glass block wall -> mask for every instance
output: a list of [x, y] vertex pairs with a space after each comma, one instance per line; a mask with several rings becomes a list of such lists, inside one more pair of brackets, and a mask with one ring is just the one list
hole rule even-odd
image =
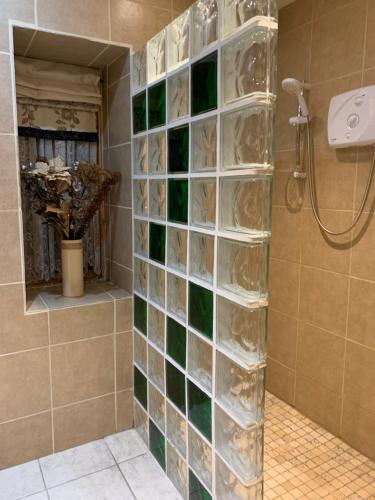
[[134, 397], [135, 426], [182, 496], [191, 499], [260, 499], [263, 495], [263, 434], [268, 292], [268, 262], [271, 214], [270, 194], [274, 159], [273, 154], [278, 0], [199, 0], [136, 53], [132, 61], [132, 129], [134, 288]]

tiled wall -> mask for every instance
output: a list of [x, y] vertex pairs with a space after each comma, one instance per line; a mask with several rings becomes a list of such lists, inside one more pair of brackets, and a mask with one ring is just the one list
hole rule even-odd
[[371, 162], [371, 149], [334, 151], [328, 147], [326, 128], [329, 102], [332, 96], [365, 85], [375, 84], [375, 3], [371, 0], [298, 0], [280, 12], [279, 66], [278, 70], [279, 94], [277, 142], [278, 155], [274, 180], [271, 258], [268, 386], [271, 391], [370, 457], [375, 458], [375, 259], [374, 255], [375, 231], [372, 209], [375, 205], [375, 186], [373, 182], [365, 216], [352, 234], [338, 238], [329, 238], [322, 234], [313, 218], [306, 184], [291, 177], [294, 161], [295, 134], [287, 119], [296, 114], [296, 99], [281, 90], [280, 81], [287, 76], [303, 79], [312, 83], [308, 101], [312, 117], [318, 201], [323, 221], [331, 227], [340, 229], [349, 225], [360, 204]]

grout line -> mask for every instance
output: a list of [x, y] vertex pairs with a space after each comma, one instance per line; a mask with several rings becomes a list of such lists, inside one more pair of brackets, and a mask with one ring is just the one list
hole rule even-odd
[[[123, 75], [119, 78], [111, 83], [107, 85], [107, 89], [109, 90], [110, 89], [117, 84], [123, 80], [130, 77], [130, 73], [125, 73], [127, 74]], [[108, 65], [108, 67], [112, 65], [113, 63], [114, 62], [121, 57], [122, 57], [122, 55], [118, 57], [117, 57], [113, 62]]]
[[109, 146], [108, 144], [108, 147], [104, 149], [112, 149], [124, 146], [131, 145], [131, 141], [129, 142], [120, 143], [115, 145]]
[[[104, 442], [111, 455], [112, 456], [119, 471], [123, 478], [131, 493], [135, 499], [137, 498], [126, 478], [121, 469], [119, 466], [119, 463], [116, 459], [110, 447], [106, 441], [107, 440], [103, 439]], [[131, 458], [130, 458], [121, 462], [120, 463], [122, 463], [131, 460], [137, 457], [133, 457]]]
[[23, 55], [23, 57], [26, 57], [37, 34], [37, 31], [35, 30], [27, 46]]
[[38, 24], [38, 0], [34, 0], [34, 22], [37, 27]]

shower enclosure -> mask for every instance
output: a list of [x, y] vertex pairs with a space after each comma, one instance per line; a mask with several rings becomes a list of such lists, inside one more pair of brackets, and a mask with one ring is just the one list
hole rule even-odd
[[274, 0], [199, 0], [152, 39], [132, 58], [132, 132], [134, 291], [134, 401], [135, 426], [184, 499], [257, 499], [263, 496], [263, 434], [268, 292], [268, 263], [271, 214], [270, 198], [273, 167], [278, 2]]

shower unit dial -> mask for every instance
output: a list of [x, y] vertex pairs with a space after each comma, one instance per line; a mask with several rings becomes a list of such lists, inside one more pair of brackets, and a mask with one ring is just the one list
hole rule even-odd
[[328, 118], [328, 140], [331, 147], [336, 148], [340, 148], [371, 145], [375, 144], [375, 85], [372, 85], [344, 93], [336, 96], [331, 99]]

